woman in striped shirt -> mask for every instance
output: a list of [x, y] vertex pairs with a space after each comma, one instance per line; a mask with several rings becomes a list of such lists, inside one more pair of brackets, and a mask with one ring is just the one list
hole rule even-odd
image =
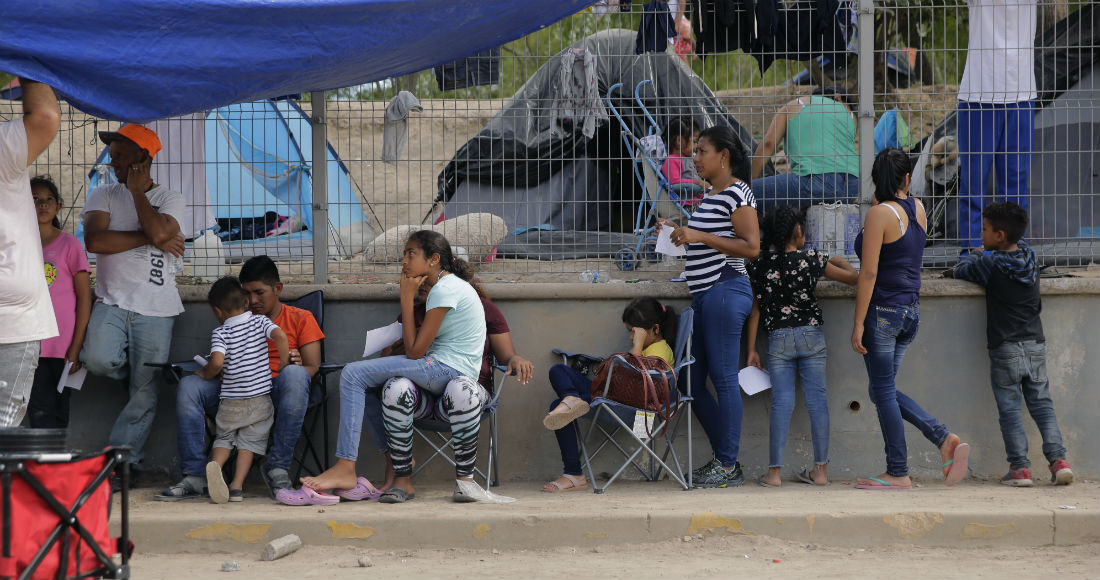
[[[693, 159], [699, 175], [712, 185], [683, 228], [663, 219], [660, 226], [674, 228], [670, 238], [677, 246], [687, 244], [687, 281], [693, 297], [692, 307], [695, 312], [692, 347], [696, 363], [689, 368], [694, 397], [693, 408], [708, 437], [715, 456], [710, 462], [693, 472], [693, 483], [698, 487], [736, 487], [743, 484], [743, 475], [738, 460], [742, 407], [738, 378], [741, 332], [752, 306], [752, 292], [744, 261], [759, 255], [760, 239], [756, 203], [749, 185], [750, 161], [735, 133], [727, 127], [718, 126], [705, 129], [700, 135]], [[715, 387], [716, 398], [705, 387], [708, 374]]]

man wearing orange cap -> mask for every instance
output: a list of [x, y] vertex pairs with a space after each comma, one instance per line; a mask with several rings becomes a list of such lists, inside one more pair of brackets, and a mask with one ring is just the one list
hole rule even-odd
[[48, 146], [58, 131], [60, 120], [60, 112], [57, 100], [50, 86], [27, 79], [20, 79], [23, 92], [23, 117], [0, 123], [0, 214], [0, 427], [18, 426], [25, 414], [39, 355], [40, 341], [56, 336], [58, 332], [51, 301], [43, 271], [42, 249], [35, 212], [35, 202], [31, 192], [28, 168]]
[[97, 272], [95, 289], [97, 300], [93, 308], [81, 357], [89, 372], [118, 380], [129, 380], [129, 401], [119, 415], [108, 438], [109, 446], [127, 445], [133, 449], [130, 461], [135, 469], [139, 467], [155, 414], [158, 393], [163, 383], [162, 371], [145, 363], [168, 361], [174, 318], [184, 310], [175, 285], [175, 260], [183, 255], [184, 241], [179, 229], [185, 210], [184, 195], [152, 182], [149, 168], [161, 145], [158, 136], [146, 127], [130, 124], [114, 132], [100, 132], [100, 139], [109, 146], [110, 164], [119, 183], [101, 186], [89, 192], [83, 213], [85, 242], [88, 251], [96, 254]]

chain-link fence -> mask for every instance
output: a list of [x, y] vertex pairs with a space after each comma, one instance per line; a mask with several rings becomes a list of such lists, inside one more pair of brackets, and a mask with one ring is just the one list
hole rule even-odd
[[[730, 126], [749, 158], [734, 174], [751, 184], [761, 214], [779, 204], [806, 207], [809, 242], [854, 258], [852, 243], [874, 192], [869, 172], [876, 152], [886, 146], [907, 150], [914, 164], [910, 191], [922, 199], [928, 215], [927, 267], [951, 264], [963, 250], [980, 245], [980, 211], [984, 199], [1011, 199], [1030, 206], [1029, 240], [1044, 262], [1080, 266], [1100, 257], [1100, 135], [1099, 12], [1085, 0], [855, 0], [707, 0], [637, 3], [603, 0], [587, 10], [519, 40], [429, 71], [336, 91], [236, 105], [154, 124], [165, 147], [155, 162], [156, 179], [182, 191], [189, 202], [184, 231], [192, 241], [185, 276], [216, 250], [229, 262], [264, 253], [276, 258], [288, 280], [352, 282], [391, 281], [410, 228], [437, 227], [491, 280], [574, 281], [587, 270], [619, 279], [679, 277], [684, 260], [655, 252], [657, 216], [684, 222], [708, 184], [692, 162], [698, 130], [717, 125]], [[118, 123], [94, 119], [64, 105], [61, 133], [33, 170], [54, 176], [66, 204], [60, 216], [67, 230], [79, 233], [80, 214], [88, 189], [114, 180], [96, 131], [115, 129]], [[19, 103], [0, 101], [0, 118], [18, 115]]]

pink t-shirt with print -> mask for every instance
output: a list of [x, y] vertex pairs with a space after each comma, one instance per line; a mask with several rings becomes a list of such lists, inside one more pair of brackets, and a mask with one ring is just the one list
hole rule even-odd
[[42, 341], [40, 357], [64, 358], [72, 340], [76, 317], [76, 294], [74, 289], [73, 278], [76, 273], [82, 271], [90, 271], [89, 264], [83, 246], [77, 238], [63, 231], [53, 242], [43, 248], [45, 275], [59, 332], [58, 336]]

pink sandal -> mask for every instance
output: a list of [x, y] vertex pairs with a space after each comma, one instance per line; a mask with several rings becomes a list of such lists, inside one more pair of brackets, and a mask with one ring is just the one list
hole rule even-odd
[[286, 505], [296, 506], [311, 505], [334, 505], [340, 502], [340, 497], [319, 492], [309, 487], [304, 486], [299, 489], [283, 489], [278, 491], [276, 498], [278, 501]]
[[358, 477], [356, 486], [350, 489], [333, 489], [335, 495], [346, 500], [355, 501], [375, 499], [381, 496], [382, 492], [377, 489], [366, 477]]

